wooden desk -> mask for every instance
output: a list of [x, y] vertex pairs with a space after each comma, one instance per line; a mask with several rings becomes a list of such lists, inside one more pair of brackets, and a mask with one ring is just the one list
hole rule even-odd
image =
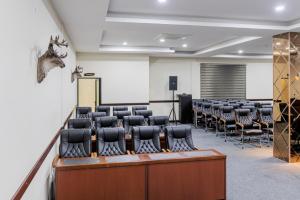
[[107, 157], [86, 158], [74, 159], [55, 159], [53, 164], [56, 169], [56, 196], [57, 200], [96, 200], [172, 200], [207, 200], [226, 199], [226, 156], [214, 150], [201, 150], [189, 152], [130, 155]]

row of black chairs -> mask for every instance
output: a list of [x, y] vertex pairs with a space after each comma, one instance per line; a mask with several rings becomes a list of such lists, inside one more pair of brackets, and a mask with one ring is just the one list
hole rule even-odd
[[135, 115], [133, 116], [124, 116], [122, 120], [124, 122], [122, 123], [118, 123], [118, 118], [115, 116], [104, 116], [98, 117], [100, 116], [89, 118], [82, 118], [70, 119], [68, 122], [68, 129], [92, 129], [93, 133], [98, 129], [106, 128], [123, 127], [125, 131], [125, 133], [131, 134], [132, 130], [133, 127], [140, 126], [150, 125], [151, 126], [156, 126], [160, 127], [161, 131], [165, 127], [169, 125], [169, 120], [168, 116], [149, 116], [147, 122], [145, 120], [144, 116], [140, 115]]
[[202, 125], [204, 126], [206, 131], [210, 128], [214, 128], [217, 136], [218, 136], [220, 132], [224, 132], [225, 137], [225, 141], [227, 141], [228, 132], [231, 132], [235, 134], [240, 134], [242, 146], [244, 143], [244, 137], [247, 136], [256, 136], [254, 137], [260, 136], [259, 142], [261, 146], [261, 137], [265, 132], [267, 135], [268, 141], [270, 141], [270, 135], [273, 131], [272, 105], [269, 103], [264, 103], [252, 102], [240, 100], [196, 100], [193, 105], [195, 126]]
[[[120, 127], [97, 129], [96, 133], [97, 143], [97, 156], [111, 156], [131, 154], [156, 153], [170, 151], [170, 152], [189, 151], [196, 150], [192, 140], [191, 127], [189, 126], [182, 125], [180, 126], [167, 126], [164, 128], [165, 140], [168, 150], [161, 149], [160, 138], [161, 129], [157, 126], [141, 126], [133, 127], [132, 131], [134, 151], [132, 152], [126, 150], [125, 135], [125, 129]], [[91, 129], [65, 129], [61, 131], [61, 138], [59, 150], [59, 156], [63, 158], [90, 157], [92, 153], [92, 142], [91, 137], [92, 133]]]
[[[132, 106], [132, 110], [130, 112], [127, 106], [115, 106], [113, 107], [112, 108], [113, 112], [112, 116], [116, 116], [119, 120], [121, 122], [125, 116], [137, 115], [144, 116], [145, 120], [148, 120], [149, 116], [152, 116], [153, 114], [151, 110], [148, 110], [147, 106]], [[105, 116], [110, 116], [110, 106], [98, 106], [95, 108], [95, 112], [92, 112], [92, 108], [90, 107], [77, 107], [76, 110], [76, 118], [93, 118]]]

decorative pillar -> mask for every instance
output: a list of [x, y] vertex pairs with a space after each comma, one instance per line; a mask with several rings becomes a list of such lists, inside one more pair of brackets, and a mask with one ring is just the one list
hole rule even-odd
[[273, 36], [273, 99], [274, 105], [273, 109], [274, 127], [274, 138], [273, 153], [274, 157], [290, 162], [300, 162], [300, 147], [299, 143], [300, 137], [300, 79], [300, 33], [290, 32]]

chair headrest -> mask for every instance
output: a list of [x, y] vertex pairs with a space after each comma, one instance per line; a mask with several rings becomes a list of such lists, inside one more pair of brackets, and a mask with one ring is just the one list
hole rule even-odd
[[110, 107], [108, 106], [97, 106], [96, 109], [97, 112], [104, 112], [102, 111], [106, 112], [110, 110]]
[[98, 117], [102, 117], [106, 116], [106, 112], [92, 112], [91, 115], [92, 120], [95, 121], [95, 118]]
[[234, 106], [223, 106], [220, 108], [221, 112], [225, 113], [229, 113], [232, 112], [234, 108], [232, 107]]
[[125, 115], [124, 120], [126, 124], [128, 121], [128, 125], [134, 126], [138, 125], [142, 125], [144, 122], [144, 116], [136, 115], [134, 116], [126, 116]]
[[139, 126], [137, 127], [133, 127], [133, 133], [134, 135], [139, 134], [140, 141], [141, 140], [148, 140], [154, 138], [155, 135], [158, 135], [160, 131], [159, 127], [155, 126]]
[[152, 116], [152, 111], [150, 110], [136, 110], [135, 113], [137, 115], [141, 115], [145, 117], [146, 118], [150, 116]]
[[169, 117], [167, 116], [151, 116], [149, 117], [150, 123], [154, 123], [151, 125], [165, 125], [169, 123]]
[[106, 116], [102, 117], [96, 117], [95, 120], [96, 124], [99, 124], [100, 122], [101, 127], [111, 126], [112, 124], [117, 122], [117, 117], [115, 116]]
[[79, 143], [90, 140], [91, 138], [91, 130], [89, 129], [65, 129], [61, 131], [61, 136], [62, 142], [73, 143]]
[[115, 106], [114, 108], [113, 106], [113, 111], [128, 111], [128, 107], [126, 106]]
[[192, 127], [183, 125], [181, 126], [170, 126], [166, 127], [167, 132], [171, 133], [172, 134], [174, 138], [186, 138], [188, 134], [191, 134], [191, 128]]
[[242, 109], [249, 109], [250, 111], [254, 111], [256, 109], [255, 106], [250, 106], [252, 105], [244, 106], [246, 105], [242, 106]]
[[124, 128], [102, 128], [97, 130], [97, 138], [102, 137], [105, 142], [113, 142], [118, 141], [120, 136], [123, 137], [125, 136], [125, 132]]
[[91, 126], [91, 122], [90, 119], [84, 118], [80, 118], [76, 119], [69, 119], [68, 122], [68, 127], [71, 128], [82, 128], [80, 129], [89, 128]]
[[273, 110], [271, 109], [273, 108], [263, 108], [259, 109], [259, 112], [263, 115], [272, 115]]
[[132, 108], [133, 112], [135, 110], [147, 110], [147, 106], [133, 106]]
[[125, 116], [130, 116], [131, 114], [131, 112], [129, 111], [115, 111], [114, 110], [113, 115], [118, 117], [119, 118], [123, 118]]
[[77, 113], [82, 114], [87, 114], [91, 112], [92, 111], [91, 107], [78, 107], [76, 108], [77, 112]]
[[237, 115], [242, 116], [246, 116], [250, 113], [250, 109], [236, 109], [235, 111]]

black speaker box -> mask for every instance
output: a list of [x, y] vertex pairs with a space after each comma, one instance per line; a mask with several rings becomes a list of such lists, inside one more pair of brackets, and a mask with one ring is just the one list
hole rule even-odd
[[174, 91], [172, 90], [177, 90], [177, 76], [169, 76], [169, 90]]

